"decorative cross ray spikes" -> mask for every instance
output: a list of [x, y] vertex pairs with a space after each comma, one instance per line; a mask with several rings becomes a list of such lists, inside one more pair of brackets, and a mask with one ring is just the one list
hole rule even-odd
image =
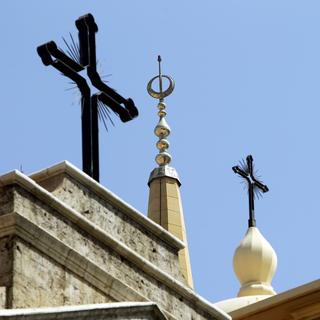
[[251, 155], [247, 155], [246, 162], [243, 160], [240, 164], [240, 166], [235, 166], [231, 169], [237, 174], [244, 178], [247, 183], [248, 188], [249, 204], [249, 218], [248, 223], [249, 227], [253, 227], [257, 225], [256, 224], [254, 209], [254, 199], [255, 195], [259, 196], [259, 194], [264, 193], [269, 191], [268, 187], [265, 185], [255, 177], [255, 172], [253, 164], [253, 158]]
[[[79, 89], [81, 94], [82, 141], [83, 171], [99, 182], [99, 154], [98, 115], [102, 118], [109, 117], [109, 108], [119, 116], [122, 122], [127, 122], [138, 116], [138, 110], [131, 98], [125, 99], [114, 90], [105, 84], [102, 80], [96, 69], [96, 57], [95, 34], [98, 30], [98, 28], [91, 13], [78, 18], [75, 23], [79, 33], [79, 48], [74, 42], [72, 47], [67, 46], [70, 57], [57, 47], [57, 45], [52, 41], [39, 46], [37, 51], [45, 66], [51, 65], [73, 81]], [[87, 73], [92, 85], [101, 92], [91, 95], [91, 90], [85, 79], [78, 73], [86, 68]]]

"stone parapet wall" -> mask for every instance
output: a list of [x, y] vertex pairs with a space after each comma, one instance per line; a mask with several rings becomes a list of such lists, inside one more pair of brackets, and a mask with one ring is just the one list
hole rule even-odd
[[28, 244], [16, 236], [14, 244], [14, 258], [13, 281], [10, 295], [8, 303], [10, 308], [44, 307], [49, 306], [75, 305], [95, 303], [99, 303], [114, 302], [115, 300], [91, 285], [82, 278], [74, 274], [63, 266], [59, 264], [52, 259]]
[[[18, 214], [23, 216], [33, 223], [71, 248], [82, 256], [93, 262], [108, 273], [142, 295], [147, 300], [155, 302], [168, 313], [173, 315], [175, 319], [184, 319], [185, 314], [193, 314], [198, 319], [206, 319], [198, 314], [192, 307], [185, 303], [183, 298], [172, 290], [144, 272], [139, 268], [124, 258], [80, 228], [76, 224], [72, 223], [56, 211], [36, 198], [25, 190], [19, 187], [14, 187], [14, 211]], [[25, 299], [29, 299], [27, 293]], [[113, 292], [110, 292], [111, 297]]]
[[[18, 186], [13, 186], [12, 191], [14, 194], [14, 209], [15, 213], [35, 225], [46, 233], [70, 248], [79, 255], [87, 260], [89, 265], [91, 262], [122, 283], [127, 287], [129, 291], [136, 292], [146, 301], [155, 301], [170, 319], [212, 319], [212, 317], [204, 310], [189, 300], [187, 296], [178, 292], [158, 279], [156, 273], [153, 277], [150, 271], [146, 272], [149, 266], [138, 266], [125, 258], [98, 239], [97, 239], [74, 223], [67, 219], [57, 211], [41, 201], [27, 191]], [[113, 291], [109, 289], [109, 296], [113, 299]], [[24, 290], [25, 298], [28, 301], [28, 293]], [[17, 283], [20, 281], [16, 276]], [[39, 233], [36, 237], [41, 237]], [[38, 233], [33, 231], [32, 234]], [[36, 238], [34, 242], [36, 245]]]
[[178, 256], [178, 251], [165, 242], [161, 240], [120, 210], [109, 203], [100, 196], [96, 194], [67, 174], [60, 174], [39, 182], [39, 184], [49, 191], [59, 199], [105, 231], [113, 237], [124, 244], [162, 270], [168, 273], [181, 282], [185, 282], [179, 267]]
[[[28, 296], [38, 287], [42, 290], [46, 283], [49, 289], [52, 284], [52, 293], [64, 296], [65, 302], [69, 303], [66, 292], [83, 291], [88, 291], [95, 303], [105, 298], [109, 301], [152, 301], [156, 303], [170, 320], [185, 319], [196, 320], [213, 319], [231, 319], [227, 315], [199, 296], [175, 277], [148, 260], [143, 255], [132, 249], [139, 244], [127, 245], [112, 234], [87, 218], [84, 213], [80, 213], [32, 180], [19, 172], [16, 171], [0, 177], [0, 188], [6, 192], [3, 203], [9, 212], [2, 211], [0, 215], [0, 238], [14, 235], [18, 245], [13, 247], [12, 285], [8, 293], [12, 302], [21, 301], [15, 305], [39, 307], [39, 302], [43, 301], [44, 292], [34, 300]], [[145, 218], [138, 215], [133, 210], [127, 214], [141, 227], [140, 232], [156, 241], [173, 242], [173, 250], [181, 248], [179, 241]], [[109, 195], [111, 204], [115, 202], [127, 210], [131, 210], [117, 198], [113, 199], [113, 195]], [[70, 303], [83, 303], [79, 295], [75, 294]], [[48, 272], [45, 276], [36, 274], [43, 272], [46, 268], [53, 269], [52, 273]], [[69, 290], [58, 286], [63, 280], [68, 285]], [[22, 270], [27, 263], [32, 267]], [[93, 185], [94, 190], [101, 187]], [[130, 218], [126, 223], [131, 224]], [[147, 229], [143, 233], [143, 226]]]

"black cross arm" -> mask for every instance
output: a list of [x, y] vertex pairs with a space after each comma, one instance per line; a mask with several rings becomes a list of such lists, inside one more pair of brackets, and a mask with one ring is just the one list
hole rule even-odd
[[114, 100], [109, 96], [102, 92], [98, 94], [98, 99], [110, 108], [114, 113], [118, 114], [122, 122], [127, 122], [133, 119], [129, 111], [126, 109], [122, 107]]
[[253, 171], [253, 159], [252, 155], [248, 155], [246, 159], [247, 160], [247, 164], [250, 177], [251, 177], [254, 182], [254, 186], [258, 187], [261, 191], [265, 193], [265, 192], [269, 191], [268, 187], [267, 186], [263, 184], [255, 178]]
[[[81, 66], [72, 60], [57, 48], [56, 44], [52, 41], [38, 47], [37, 51], [43, 62], [46, 66], [51, 65], [66, 76], [68, 77], [76, 83], [81, 93], [86, 96], [90, 95], [90, 88], [87, 84], [85, 79], [76, 72], [84, 69]], [[58, 59], [53, 60], [51, 56], [53, 56]]]
[[96, 70], [96, 51], [95, 34], [98, 30], [97, 25], [95, 24], [93, 16], [89, 14], [85, 19], [86, 24], [87, 28], [88, 41], [89, 45], [88, 47], [89, 53], [89, 68], [94, 68], [92, 69]]
[[[127, 110], [129, 112], [130, 118], [122, 118], [120, 117], [123, 122], [129, 121], [138, 116], [139, 113], [137, 108], [134, 103], [134, 101], [130, 98], [126, 99], [119, 94], [114, 90], [105, 84], [101, 79], [99, 75], [96, 71], [96, 70], [91, 69], [89, 70], [88, 71], [88, 75], [93, 85], [103, 93], [104, 93], [104, 99], [106, 99], [105, 96], [108, 96], [109, 101], [113, 100], [112, 101], [117, 104], [117, 108], [120, 113], [120, 109]], [[125, 108], [125, 109], [120, 105], [123, 104]], [[123, 120], [123, 119], [127, 119], [128, 120]]]
[[96, 64], [95, 43], [95, 34], [98, 30], [98, 27], [95, 22], [93, 17], [90, 13], [85, 15], [78, 18], [75, 23], [77, 28], [79, 32], [80, 54], [80, 61], [83, 66], [90, 66], [95, 68]]
[[88, 13], [88, 14], [82, 16], [78, 18], [75, 22], [76, 26], [79, 31], [82, 30], [88, 30], [88, 27], [91, 31], [95, 32], [98, 32], [98, 27], [96, 23], [92, 14]]
[[248, 168], [249, 175], [252, 176], [253, 176], [253, 159], [252, 155], [248, 155], [246, 159]]
[[248, 181], [249, 181], [248, 176], [249, 175], [238, 166], [233, 166], [232, 169], [236, 174], [238, 174]]
[[256, 179], [253, 176], [252, 180], [254, 181], [254, 185], [258, 187], [261, 191], [265, 193], [269, 191], [268, 187], [260, 182]]
[[42, 45], [41, 45], [37, 47], [37, 52], [41, 59], [43, 64], [46, 66], [52, 65], [53, 61], [53, 60], [49, 51], [47, 47], [47, 43]]
[[87, 83], [86, 80], [77, 73], [72, 69], [67, 66], [63, 63], [58, 60], [54, 60], [56, 61], [53, 61], [52, 66], [61, 72], [67, 77], [68, 77], [76, 83], [80, 91], [83, 95], [84, 96], [89, 96], [90, 98], [90, 88]]
[[138, 110], [134, 103], [134, 101], [130, 98], [129, 97], [126, 101], [125, 107], [129, 112], [131, 116], [131, 120], [132, 119], [138, 116], [139, 114]]
[[80, 61], [81, 65], [85, 67], [86, 66], [89, 64], [88, 42], [88, 38], [86, 32], [86, 26], [80, 19], [76, 20], [76, 26], [78, 29], [79, 33], [78, 33], [80, 48]]
[[38, 46], [37, 51], [43, 62], [46, 66], [51, 65], [52, 65], [52, 61], [53, 61], [51, 57], [52, 56], [59, 60], [70, 68], [77, 72], [82, 71], [84, 68], [69, 57], [61, 51], [58, 48], [54, 41], [49, 42], [42, 45]]
[[108, 95], [114, 100], [118, 102], [116, 103], [127, 105], [125, 104], [129, 104], [129, 101], [123, 97], [114, 90], [104, 83], [97, 72], [88, 72], [88, 75], [93, 85], [98, 89]]

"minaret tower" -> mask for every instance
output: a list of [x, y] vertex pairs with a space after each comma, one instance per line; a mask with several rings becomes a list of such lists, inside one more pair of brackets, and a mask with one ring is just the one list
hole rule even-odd
[[[193, 283], [189, 255], [183, 211], [180, 192], [180, 181], [177, 173], [174, 168], [169, 166], [171, 159], [171, 155], [166, 151], [169, 147], [169, 142], [167, 138], [170, 134], [171, 130], [165, 119], [166, 115], [166, 105], [164, 102], [164, 98], [171, 94], [174, 88], [174, 82], [172, 78], [161, 73], [161, 57], [158, 55], [159, 70], [159, 74], [150, 80], [147, 87], [148, 93], [154, 98], [159, 99], [158, 108], [159, 121], [154, 130], [155, 135], [159, 138], [156, 144], [159, 152], [156, 156], [155, 160], [158, 165], [151, 173], [149, 179], [148, 184], [150, 188], [148, 208], [148, 217], [160, 225], [185, 243], [185, 248], [179, 252], [179, 263], [181, 271], [188, 285], [193, 289]], [[157, 78], [159, 81], [159, 92], [152, 90], [152, 84]], [[163, 92], [162, 79], [165, 78], [169, 81], [169, 87]]]

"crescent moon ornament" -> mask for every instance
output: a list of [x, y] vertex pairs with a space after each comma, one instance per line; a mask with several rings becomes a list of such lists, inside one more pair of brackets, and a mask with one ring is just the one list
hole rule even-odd
[[[164, 75], [158, 75], [154, 77], [148, 82], [147, 89], [147, 90], [150, 96], [151, 96], [154, 98], [162, 100], [163, 99], [168, 96], [173, 92], [175, 85], [174, 81], [171, 77]], [[152, 89], [152, 83], [157, 79], [159, 79], [159, 82], [162, 82], [162, 78], [166, 78], [169, 82], [169, 87], [164, 91], [161, 90], [158, 92]]]
[[[162, 60], [160, 55], [158, 55], [159, 74], [151, 79], [148, 83], [147, 88], [148, 94], [154, 98], [159, 99], [160, 103], [163, 102], [164, 98], [170, 95], [174, 89], [175, 84], [173, 79], [170, 77], [166, 75], [162, 75], [161, 68], [161, 60]], [[169, 82], [169, 84], [168, 88], [164, 91], [163, 92], [162, 82], [162, 78], [166, 78]], [[159, 79], [159, 91], [152, 90], [152, 86], [153, 82], [157, 79]]]

